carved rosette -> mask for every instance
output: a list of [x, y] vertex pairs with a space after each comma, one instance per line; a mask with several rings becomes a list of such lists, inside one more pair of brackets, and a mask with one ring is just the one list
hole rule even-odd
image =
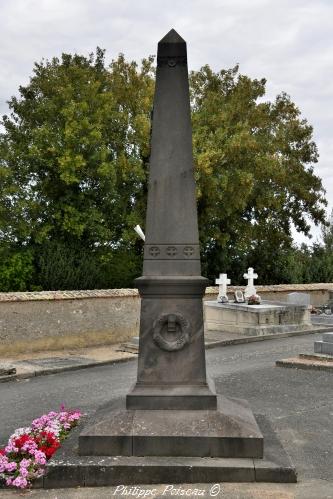
[[200, 249], [198, 244], [146, 244], [144, 254], [145, 258], [150, 260], [155, 259], [163, 259], [165, 260], [170, 259], [179, 260], [179, 259], [183, 260], [200, 259]]
[[[182, 315], [178, 313], [170, 314], [161, 314], [155, 321], [153, 325], [153, 339], [156, 344], [163, 350], [171, 352], [181, 350], [184, 346], [190, 342], [190, 325], [188, 320]], [[168, 330], [168, 326], [170, 319], [171, 316], [175, 326], [175, 330], [172, 339], [165, 337], [163, 333]]]

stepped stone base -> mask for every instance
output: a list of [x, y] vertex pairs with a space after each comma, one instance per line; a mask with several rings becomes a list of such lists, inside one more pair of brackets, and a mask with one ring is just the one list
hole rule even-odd
[[69, 438], [64, 442], [62, 447], [48, 463], [47, 474], [43, 479], [35, 483], [35, 487], [53, 488], [106, 486], [111, 485], [160, 484], [239, 482], [269, 482], [284, 483], [297, 481], [297, 475], [295, 469], [276, 436], [267, 419], [262, 416], [257, 416], [257, 420], [265, 440], [264, 459], [250, 458], [178, 457], [97, 456], [78, 456], [78, 436], [80, 428], [73, 430]]
[[79, 454], [94, 456], [163, 456], [258, 458], [263, 457], [263, 437], [251, 410], [246, 401], [238, 399], [230, 399], [218, 396], [218, 410], [164, 410], [142, 411], [121, 410], [113, 411], [107, 417], [88, 427], [79, 435]]

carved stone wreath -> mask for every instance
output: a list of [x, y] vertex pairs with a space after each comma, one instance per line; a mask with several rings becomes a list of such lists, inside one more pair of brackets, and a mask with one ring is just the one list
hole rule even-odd
[[[176, 351], [182, 349], [185, 345], [189, 343], [190, 339], [190, 334], [189, 330], [190, 326], [188, 320], [178, 313], [174, 314], [161, 314], [158, 319], [154, 322], [153, 327], [153, 339], [156, 344], [163, 350], [170, 351]], [[174, 340], [169, 340], [163, 337], [162, 332], [163, 327], [168, 323], [170, 315], [174, 315], [176, 324], [178, 324], [180, 330], [176, 336]]]

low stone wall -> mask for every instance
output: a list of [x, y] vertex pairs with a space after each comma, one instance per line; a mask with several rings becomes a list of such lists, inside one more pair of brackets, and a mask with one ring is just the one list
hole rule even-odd
[[[118, 289], [113, 290], [40, 292], [28, 293], [0, 293], [0, 356], [9, 357], [15, 353], [74, 348], [119, 343], [125, 341], [138, 334], [140, 310], [140, 299], [136, 289]], [[285, 301], [288, 293], [296, 291], [310, 294], [312, 305], [317, 306], [326, 303], [329, 299], [329, 292], [333, 293], [333, 284], [322, 284], [292, 285], [257, 286], [257, 290], [263, 299]], [[207, 289], [205, 299], [213, 300], [217, 295], [217, 287], [211, 287]], [[236, 289], [245, 289], [241, 287], [233, 287], [228, 288], [231, 293]]]
[[19, 352], [63, 349], [117, 343], [122, 342], [137, 334], [139, 325], [140, 307], [140, 300], [136, 290], [103, 290], [101, 291], [45, 292], [35, 293], [0, 293], [0, 356], [8, 356]]

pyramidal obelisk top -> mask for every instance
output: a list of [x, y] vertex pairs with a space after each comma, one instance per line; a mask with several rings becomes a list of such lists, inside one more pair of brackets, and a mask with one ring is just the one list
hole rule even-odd
[[153, 113], [149, 180], [143, 276], [165, 276], [172, 275], [197, 276], [201, 274], [195, 186], [193, 167], [191, 116], [188, 77], [186, 43], [173, 28], [158, 42], [156, 83]]

